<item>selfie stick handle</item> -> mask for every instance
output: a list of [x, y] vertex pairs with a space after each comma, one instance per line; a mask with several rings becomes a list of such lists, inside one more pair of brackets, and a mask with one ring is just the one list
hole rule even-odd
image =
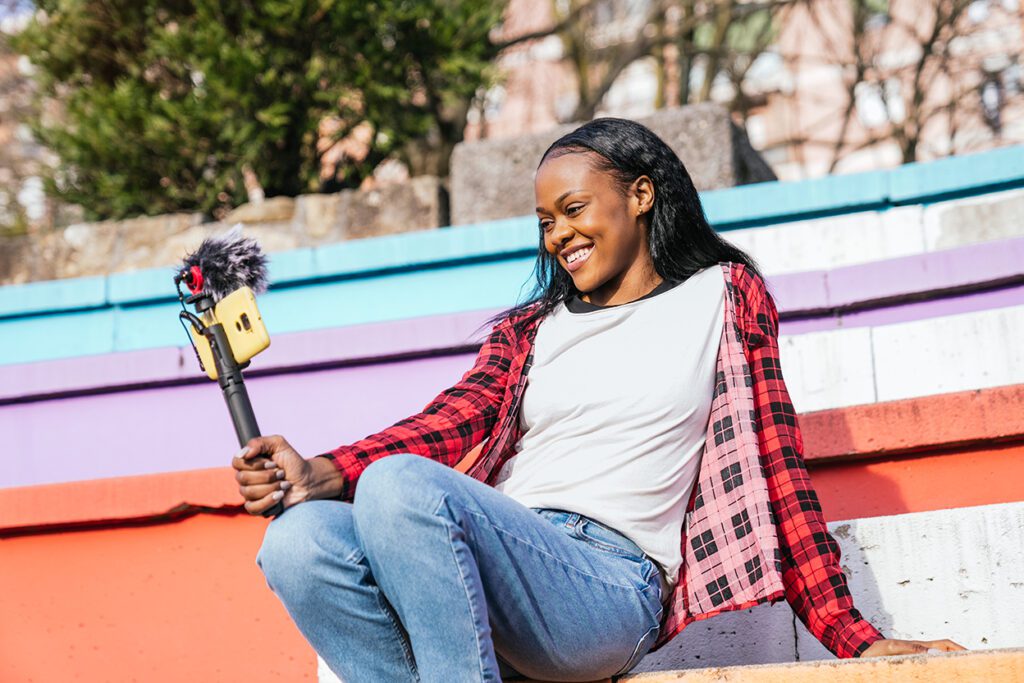
[[[217, 373], [218, 379], [240, 446], [244, 447], [251, 439], [260, 436], [260, 431], [244, 381], [241, 369], [234, 359], [223, 325], [219, 323], [214, 323], [206, 328]], [[283, 512], [283, 503], [279, 501], [261, 514], [265, 517], [275, 517]]]

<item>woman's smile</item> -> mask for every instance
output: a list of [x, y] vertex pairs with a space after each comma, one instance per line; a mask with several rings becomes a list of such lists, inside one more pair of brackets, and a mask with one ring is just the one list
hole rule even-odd
[[587, 245], [576, 248], [568, 249], [563, 252], [563, 258], [565, 261], [567, 270], [571, 273], [576, 271], [583, 267], [584, 263], [589, 259], [594, 250], [594, 245]]

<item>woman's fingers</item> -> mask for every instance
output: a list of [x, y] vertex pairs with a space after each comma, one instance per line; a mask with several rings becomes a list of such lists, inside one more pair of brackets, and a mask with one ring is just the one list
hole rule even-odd
[[275, 467], [271, 469], [245, 470], [237, 471], [235, 477], [237, 482], [242, 485], [247, 485], [270, 484], [285, 479], [285, 470]]
[[962, 651], [967, 649], [965, 647], [953, 641], [946, 639], [941, 640], [927, 641], [923, 642], [929, 649], [936, 649], [945, 652]]
[[247, 512], [252, 515], [261, 515], [264, 511], [268, 510], [279, 502], [284, 496], [284, 491], [278, 490], [258, 500], [247, 500], [244, 505]]
[[962, 646], [948, 639], [925, 641], [890, 639], [875, 641], [861, 656], [863, 657], [884, 656], [961, 651], [967, 649]]
[[239, 491], [244, 499], [248, 501], [255, 501], [260, 500], [277, 492], [283, 492], [288, 490], [291, 486], [290, 482], [284, 481], [269, 484], [249, 485], [244, 485], [239, 487]]

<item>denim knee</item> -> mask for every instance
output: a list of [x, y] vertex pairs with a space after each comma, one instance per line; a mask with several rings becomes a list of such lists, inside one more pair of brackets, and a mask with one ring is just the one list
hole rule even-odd
[[360, 534], [367, 533], [375, 534], [377, 529], [383, 527], [392, 532], [403, 525], [403, 521], [436, 505], [444, 491], [444, 485], [440, 480], [450, 468], [418, 455], [403, 453], [385, 457], [372, 463], [361, 475], [357, 485], [353, 513], [356, 528]]
[[401, 453], [385, 457], [372, 463], [361, 475], [356, 489], [355, 504], [357, 508], [368, 505], [377, 506], [406, 501], [417, 493], [422, 492], [429, 488], [439, 468], [446, 470], [445, 466], [418, 455], [405, 453]]
[[257, 556], [257, 562], [272, 590], [279, 594], [286, 593], [294, 597], [315, 587], [318, 565], [324, 562], [335, 562], [348, 559], [358, 550], [351, 524], [351, 507], [332, 501], [310, 501], [294, 506], [269, 524]]

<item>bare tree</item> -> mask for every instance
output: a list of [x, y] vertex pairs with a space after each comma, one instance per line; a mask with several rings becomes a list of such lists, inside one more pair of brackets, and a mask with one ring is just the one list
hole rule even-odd
[[[1005, 83], [1014, 76], [1004, 68], [1021, 63], [1021, 44], [991, 39], [1006, 19], [1019, 21], [1020, 17], [989, 16], [988, 3], [980, 2], [974, 18], [968, 16], [973, 0], [852, 0], [844, 64], [846, 74], [840, 132], [832, 142], [831, 172], [849, 154], [881, 144], [896, 144], [902, 163], [969, 150], [975, 141], [960, 142], [963, 131], [975, 131], [975, 138], [999, 141], [1005, 109], [1024, 106], [1018, 83]], [[865, 112], [873, 107], [884, 114], [884, 120], [872, 120]], [[1007, 11], [1002, 6], [992, 6], [992, 14]]]

